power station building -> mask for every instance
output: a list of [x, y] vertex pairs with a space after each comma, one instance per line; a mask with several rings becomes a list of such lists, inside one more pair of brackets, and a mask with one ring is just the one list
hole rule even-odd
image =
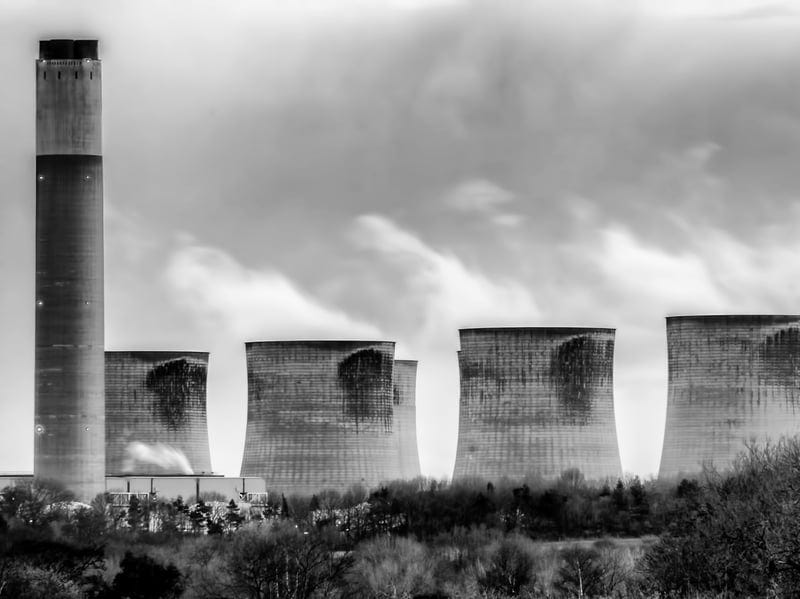
[[34, 475], [59, 481], [87, 501], [105, 490], [103, 250], [103, 174], [101, 140], [101, 68], [95, 40], [58, 40], [41, 41], [36, 66], [36, 210]]
[[800, 434], [800, 315], [721, 315], [717, 316], [684, 316], [668, 317], [666, 323], [668, 355], [668, 398], [665, 434], [659, 476], [669, 478], [696, 473], [707, 463], [721, 470], [729, 467], [748, 442], [777, 441], [781, 436]]
[[589, 481], [622, 476], [615, 424], [613, 390], [614, 329], [588, 328], [482, 328], [460, 330], [461, 349], [458, 355], [460, 378], [460, 410], [458, 442], [454, 478], [475, 477], [491, 480], [532, 476], [548, 480], [558, 478], [565, 470], [578, 468]]
[[108, 475], [129, 475], [133, 474], [162, 475], [173, 474], [186, 475], [211, 473], [211, 467], [206, 406], [207, 372], [209, 354], [204, 352], [128, 351], [114, 351], [105, 353], [105, 375], [106, 471]]
[[257, 476], [266, 478], [268, 489], [286, 494], [313, 494], [325, 489], [344, 491], [356, 484], [371, 488], [381, 481], [402, 478], [401, 462], [398, 456], [397, 424], [393, 407], [394, 342], [377, 341], [275, 341], [246, 343], [248, 387], [248, 416], [241, 476]]
[[411, 360], [395, 360], [393, 377], [394, 409], [394, 418], [396, 425], [396, 434], [399, 448], [398, 453], [400, 461], [400, 473], [402, 478], [411, 479], [421, 476], [416, 430], [416, 387], [417, 361]]
[[[126, 476], [105, 476], [105, 491], [113, 495], [123, 494], [162, 500], [174, 500], [180, 497], [190, 503], [197, 501], [205, 496], [224, 496], [226, 501], [262, 502], [267, 496], [265, 482], [261, 477], [230, 477], [203, 475], [173, 475], [169, 476], [127, 475]], [[30, 483], [33, 477], [28, 473], [6, 474], [0, 472], [0, 489], [11, 486], [26, 485]]]

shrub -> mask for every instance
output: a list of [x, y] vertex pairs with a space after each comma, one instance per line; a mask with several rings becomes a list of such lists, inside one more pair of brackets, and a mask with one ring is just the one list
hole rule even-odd
[[433, 584], [433, 578], [425, 547], [416, 541], [400, 537], [384, 537], [360, 543], [355, 552], [353, 566], [348, 577], [350, 595], [373, 599], [390, 599], [402, 597], [414, 597], [420, 594], [430, 592]]
[[800, 440], [793, 438], [760, 447], [752, 445], [728, 473], [723, 475], [711, 470], [707, 471], [700, 497], [691, 485], [681, 485], [678, 490], [691, 498], [695, 508], [683, 512], [673, 534], [666, 535], [646, 554], [643, 566], [645, 575], [651, 582], [652, 590], [660, 594], [717, 593], [732, 596], [762, 596], [770, 593], [779, 596], [795, 596], [800, 585], [800, 503], [797, 498], [800, 487]]
[[120, 565], [121, 570], [114, 579], [111, 591], [110, 597], [123, 599], [177, 599], [183, 591], [182, 575], [173, 564], [163, 566], [147, 555], [134, 555], [127, 551]]
[[521, 537], [514, 536], [502, 539], [490, 550], [488, 564], [485, 573], [479, 577], [479, 585], [487, 591], [495, 591], [512, 597], [520, 595], [524, 589], [533, 587], [535, 582], [534, 563], [529, 541]]

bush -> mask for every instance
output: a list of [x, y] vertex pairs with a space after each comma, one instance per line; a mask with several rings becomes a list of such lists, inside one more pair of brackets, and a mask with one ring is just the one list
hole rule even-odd
[[344, 570], [350, 562], [344, 557], [336, 556], [330, 551], [321, 537], [315, 531], [303, 532], [289, 521], [277, 521], [270, 525], [251, 525], [240, 528], [225, 548], [225, 559], [220, 568], [220, 580], [215, 584], [219, 592], [210, 596], [230, 596], [257, 599], [272, 597], [290, 597], [302, 599], [318, 596], [326, 596], [342, 582]]
[[120, 565], [121, 570], [114, 579], [109, 599], [177, 599], [183, 591], [182, 576], [176, 567], [171, 564], [165, 566], [146, 555], [134, 555], [127, 551]]
[[596, 549], [573, 546], [561, 551], [561, 565], [558, 570], [555, 586], [560, 591], [570, 596], [582, 597], [599, 595], [603, 590], [603, 584], [605, 573], [600, 554]]
[[484, 574], [479, 577], [479, 585], [487, 591], [495, 591], [512, 597], [520, 595], [524, 589], [531, 589], [536, 581], [533, 569], [534, 563], [529, 540], [515, 536], [502, 539], [490, 550], [488, 565]]
[[349, 575], [349, 595], [373, 599], [392, 599], [398, 597], [414, 597], [420, 594], [430, 592], [433, 584], [433, 577], [425, 547], [416, 541], [400, 537], [375, 539], [361, 543], [357, 548], [354, 555], [354, 562]]
[[691, 496], [696, 508], [683, 513], [673, 534], [666, 535], [646, 554], [643, 567], [646, 578], [650, 580], [653, 591], [661, 594], [716, 593], [728, 596], [795, 596], [800, 588], [800, 503], [796, 500], [800, 485], [800, 440], [793, 438], [763, 447], [752, 446], [735, 464], [731, 472], [724, 475], [707, 470], [700, 498], [690, 485], [680, 485], [681, 492]]
[[0, 514], [12, 523], [35, 528], [42, 528], [61, 517], [63, 510], [53, 508], [66, 505], [74, 500], [74, 495], [58, 482], [39, 479], [20, 480], [14, 485], [3, 488], [0, 492]]
[[68, 541], [58, 541], [48, 538], [40, 531], [23, 530], [15, 533], [12, 538], [6, 538], [0, 551], [0, 597], [29, 597], [33, 598], [48, 597], [48, 599], [91, 596], [105, 587], [101, 577], [104, 567], [103, 550], [98, 547], [76, 545]]

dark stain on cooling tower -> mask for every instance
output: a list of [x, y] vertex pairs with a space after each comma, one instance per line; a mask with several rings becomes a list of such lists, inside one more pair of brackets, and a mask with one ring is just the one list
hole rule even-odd
[[154, 417], [163, 421], [170, 430], [178, 430], [185, 422], [187, 413], [194, 403], [199, 402], [205, 397], [206, 379], [206, 366], [183, 359], [169, 361], [159, 364], [148, 371], [146, 379], [147, 388], [158, 396], [158, 400], [153, 407]]
[[343, 413], [355, 422], [357, 433], [361, 422], [381, 422], [385, 431], [392, 432], [393, 410], [390, 399], [382, 391], [387, 379], [391, 380], [392, 366], [392, 357], [373, 349], [364, 349], [349, 355], [338, 364], [338, 380], [344, 392]]
[[761, 353], [765, 366], [764, 370], [770, 383], [777, 385], [789, 387], [800, 387], [800, 329], [792, 327], [782, 329], [766, 338], [762, 343]]
[[592, 399], [597, 388], [605, 383], [612, 370], [613, 348], [613, 341], [600, 342], [587, 336], [577, 336], [557, 346], [553, 352], [550, 364], [550, 377], [555, 388], [557, 399], [564, 408], [568, 417], [575, 418], [584, 423], [588, 422], [592, 409]]

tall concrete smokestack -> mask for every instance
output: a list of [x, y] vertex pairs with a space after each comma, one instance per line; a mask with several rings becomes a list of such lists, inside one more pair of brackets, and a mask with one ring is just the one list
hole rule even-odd
[[105, 460], [104, 384], [103, 235], [103, 210], [101, 132], [101, 64], [97, 57], [97, 40], [48, 40], [40, 42], [40, 54], [36, 64], [36, 310], [35, 371], [35, 438], [34, 473], [37, 478], [58, 480], [85, 502], [104, 490]]

